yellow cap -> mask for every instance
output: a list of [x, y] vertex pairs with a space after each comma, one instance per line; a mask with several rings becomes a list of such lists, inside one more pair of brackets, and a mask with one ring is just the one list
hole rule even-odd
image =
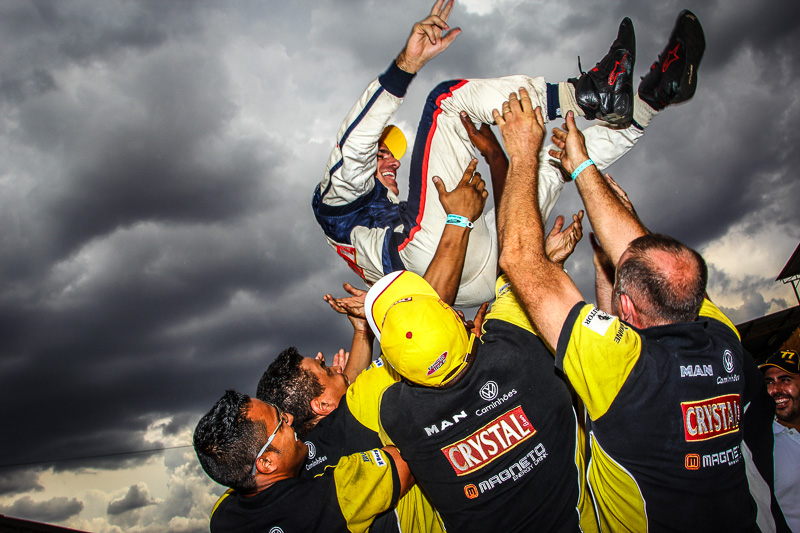
[[379, 141], [385, 144], [395, 158], [399, 160], [402, 158], [406, 151], [407, 147], [407, 142], [405, 136], [399, 128], [393, 125], [389, 125], [384, 129]]
[[428, 386], [441, 386], [453, 379], [466, 364], [470, 346], [470, 340], [462, 320], [450, 306], [441, 300], [429, 284], [418, 275], [408, 271], [399, 271], [386, 276], [373, 285], [365, 298], [365, 310], [368, 322], [380, 342], [383, 354], [396, 371], [413, 383]]

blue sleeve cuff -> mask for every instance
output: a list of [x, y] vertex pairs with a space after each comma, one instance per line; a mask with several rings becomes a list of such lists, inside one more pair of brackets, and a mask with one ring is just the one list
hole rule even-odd
[[404, 71], [398, 67], [394, 60], [389, 68], [383, 74], [379, 76], [379, 81], [382, 87], [395, 96], [403, 99], [409, 86], [415, 75]]

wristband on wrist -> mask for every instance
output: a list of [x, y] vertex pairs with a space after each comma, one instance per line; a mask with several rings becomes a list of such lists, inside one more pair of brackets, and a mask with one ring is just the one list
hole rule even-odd
[[572, 180], [575, 181], [582, 171], [586, 169], [588, 166], [593, 165], [595, 164], [592, 159], [587, 159], [572, 172], [571, 177]]
[[471, 229], [475, 228], [474, 227], [473, 223], [466, 217], [458, 215], [452, 214], [447, 215], [446, 224], [450, 224]]

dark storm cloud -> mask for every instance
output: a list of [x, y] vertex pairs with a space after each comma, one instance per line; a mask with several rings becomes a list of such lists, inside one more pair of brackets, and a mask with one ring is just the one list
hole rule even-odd
[[78, 514], [84, 509], [84, 503], [74, 498], [57, 497], [41, 502], [37, 502], [28, 496], [23, 496], [10, 505], [0, 505], [0, 514], [16, 517], [34, 519], [38, 521], [49, 522], [60, 522]]
[[128, 511], [156, 504], [159, 502], [152, 497], [146, 485], [141, 483], [135, 485], [131, 485], [127, 493], [121, 498], [109, 502], [107, 509], [107, 514], [112, 515], [118, 515]]
[[0, 495], [7, 495], [35, 491], [40, 491], [45, 488], [39, 482], [39, 471], [27, 469], [20, 469], [8, 467], [3, 467], [0, 471]]

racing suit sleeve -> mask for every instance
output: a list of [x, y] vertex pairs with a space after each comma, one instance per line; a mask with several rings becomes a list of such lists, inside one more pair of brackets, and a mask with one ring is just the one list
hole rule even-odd
[[337, 134], [337, 142], [329, 157], [325, 175], [319, 185], [323, 206], [339, 207], [348, 205], [370, 192], [376, 186], [373, 177], [375, 173], [378, 143], [383, 130], [400, 105], [408, 87], [414, 76], [402, 70], [393, 62], [387, 70], [369, 85], [353, 107], [348, 113]]

